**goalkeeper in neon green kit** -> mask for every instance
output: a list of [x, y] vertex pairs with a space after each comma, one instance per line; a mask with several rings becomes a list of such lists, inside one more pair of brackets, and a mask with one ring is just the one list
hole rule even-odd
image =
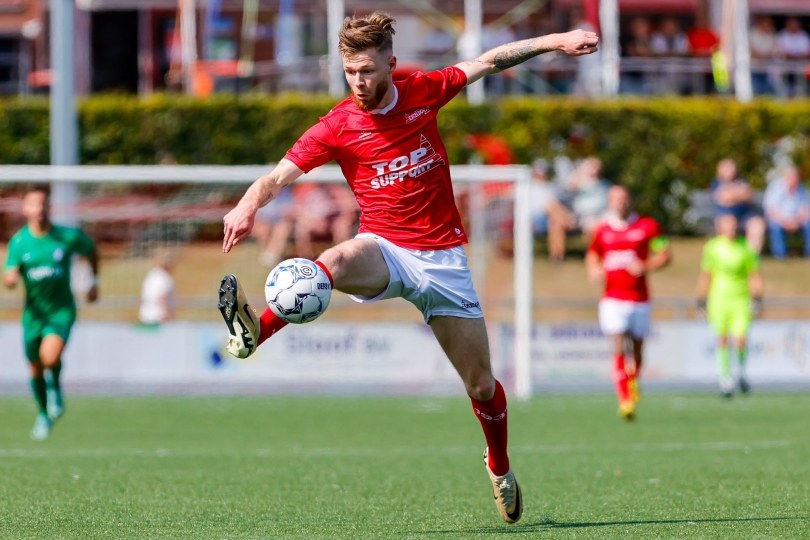
[[31, 387], [39, 409], [31, 434], [36, 441], [49, 437], [53, 423], [64, 413], [64, 407], [60, 382], [62, 364], [61, 358], [76, 316], [76, 306], [71, 287], [70, 271], [72, 255], [79, 255], [89, 259], [93, 272], [93, 284], [86, 294], [89, 302], [95, 301], [98, 296], [97, 282], [98, 258], [94, 241], [79, 229], [51, 224], [50, 218], [50, 192], [48, 186], [33, 186], [27, 190], [23, 198], [22, 211], [28, 222], [10, 239], [3, 283], [8, 288], [14, 288], [21, 279], [25, 287], [25, 299], [22, 317], [24, 348], [31, 367]]
[[738, 368], [737, 373], [739, 390], [744, 394], [751, 390], [745, 374], [747, 355], [747, 337], [751, 321], [760, 313], [763, 290], [763, 282], [759, 269], [759, 258], [745, 240], [737, 235], [738, 221], [732, 214], [718, 216], [716, 224], [718, 234], [704, 246], [698, 283], [698, 308], [706, 311], [708, 320], [718, 337], [716, 353], [719, 371], [719, 383], [722, 394], [726, 397], [732, 397], [734, 390], [728, 341], [732, 340], [736, 350]]

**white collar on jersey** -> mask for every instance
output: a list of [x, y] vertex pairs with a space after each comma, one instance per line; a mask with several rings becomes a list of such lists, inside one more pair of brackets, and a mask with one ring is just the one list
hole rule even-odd
[[372, 110], [372, 114], [377, 114], [384, 115], [391, 111], [394, 108], [398, 101], [398, 89], [394, 84], [393, 88], [394, 92], [394, 97], [391, 103], [384, 108]]
[[618, 216], [615, 212], [608, 211], [607, 215], [605, 220], [608, 225], [615, 230], [624, 230], [628, 228], [638, 220], [639, 216], [635, 213], [630, 214], [627, 219], [623, 219]]

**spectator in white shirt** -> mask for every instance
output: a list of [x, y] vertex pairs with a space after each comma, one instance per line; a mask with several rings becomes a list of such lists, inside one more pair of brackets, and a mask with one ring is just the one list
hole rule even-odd
[[158, 325], [174, 318], [176, 305], [175, 284], [171, 273], [174, 266], [174, 257], [168, 250], [157, 250], [154, 256], [154, 265], [146, 275], [142, 284], [139, 317], [141, 323], [147, 325]]

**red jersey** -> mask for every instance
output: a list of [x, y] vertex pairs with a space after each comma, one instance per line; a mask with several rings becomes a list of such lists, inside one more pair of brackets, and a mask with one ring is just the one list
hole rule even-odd
[[646, 261], [650, 252], [650, 241], [662, 235], [661, 228], [657, 221], [648, 217], [631, 218], [623, 227], [609, 219], [599, 225], [594, 233], [589, 249], [599, 255], [605, 271], [605, 289], [603, 297], [640, 302], [649, 301], [649, 296], [646, 275], [634, 276], [626, 269], [636, 260]]
[[393, 82], [396, 93], [393, 103], [378, 113], [361, 111], [350, 96], [337, 105], [315, 125], [305, 132], [284, 156], [305, 172], [333, 160], [337, 162], [356, 198], [361, 211], [359, 231], [376, 234], [402, 247], [414, 249], [445, 249], [465, 244], [467, 240], [455, 202], [451, 181], [447, 153], [439, 135], [437, 119], [438, 110], [460, 92], [467, 82], [466, 73], [452, 66], [439, 71], [414, 73], [404, 80]]

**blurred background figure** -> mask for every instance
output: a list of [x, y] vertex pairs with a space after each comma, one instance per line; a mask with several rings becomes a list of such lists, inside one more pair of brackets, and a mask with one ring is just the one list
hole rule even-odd
[[351, 238], [355, 231], [358, 212], [357, 204], [352, 194], [345, 186], [336, 184], [316, 184], [312, 183], [299, 186], [296, 196], [295, 249], [298, 257], [314, 259], [317, 253], [313, 243], [319, 241], [338, 244]]
[[545, 159], [535, 159], [532, 164], [532, 176], [531, 197], [533, 233], [535, 237], [547, 235], [549, 256], [552, 261], [559, 262], [563, 261], [565, 257], [567, 232], [576, 229], [576, 221], [573, 215], [559, 200], [557, 186], [548, 178], [549, 164]]
[[[650, 21], [647, 17], [639, 16], [631, 19], [627, 38], [622, 44], [623, 55], [632, 58], [648, 58], [653, 56], [652, 43], [652, 27]], [[621, 86], [622, 92], [636, 94], [645, 94], [650, 93], [649, 81], [645, 71], [625, 69], [621, 76]]]
[[283, 259], [288, 242], [293, 235], [296, 219], [296, 208], [294, 190], [293, 186], [287, 186], [272, 204], [268, 204], [259, 209], [256, 215], [252, 235], [257, 241], [260, 249], [259, 260], [260, 264], [267, 268], [272, 268]]
[[791, 166], [786, 169], [782, 176], [772, 180], [766, 189], [763, 202], [769, 233], [771, 255], [777, 259], [784, 259], [787, 255], [788, 250], [786, 241], [789, 234], [801, 234], [803, 238], [803, 253], [805, 257], [810, 256], [810, 194], [801, 181], [800, 172], [797, 167]]
[[643, 363], [644, 341], [650, 330], [651, 322], [651, 309], [647, 274], [665, 267], [671, 260], [671, 251], [668, 239], [663, 235], [661, 227], [655, 219], [635, 214], [632, 210], [632, 200], [629, 192], [624, 186], [614, 186], [609, 189], [608, 201], [609, 215], [596, 230], [586, 255], [586, 266], [589, 278], [594, 283], [604, 282], [604, 292], [599, 304], [599, 324], [602, 331], [610, 340], [613, 346], [613, 371], [619, 405], [619, 415], [628, 420], [633, 420], [639, 398], [638, 381]]
[[[777, 46], [779, 54], [783, 57], [789, 60], [805, 60], [810, 58], [810, 34], [802, 28], [801, 21], [796, 17], [788, 17], [785, 21], [784, 28], [778, 33], [777, 40]], [[785, 90], [787, 96], [796, 96], [797, 87], [801, 84], [799, 79], [803, 74], [789, 73], [784, 76]]]
[[175, 263], [175, 258], [172, 252], [165, 248], [158, 248], [153, 255], [153, 266], [147, 273], [142, 283], [139, 313], [139, 321], [145, 325], [159, 325], [173, 319], [175, 315], [176, 303], [175, 283], [172, 274]]
[[722, 214], [716, 218], [717, 235], [706, 243], [703, 250], [697, 289], [698, 309], [705, 312], [708, 320], [718, 339], [716, 349], [720, 389], [723, 396], [729, 398], [733, 396], [734, 386], [730, 364], [729, 339], [733, 340], [737, 355], [737, 379], [739, 390], [743, 393], [750, 392], [750, 386], [745, 374], [747, 355], [747, 337], [752, 320], [759, 314], [763, 292], [763, 282], [759, 269], [759, 257], [744, 240], [738, 236], [738, 223], [734, 214]]
[[744, 230], [746, 239], [751, 247], [757, 254], [761, 253], [764, 241], [765, 231], [765, 223], [760, 214], [760, 210], [755, 201], [755, 194], [753, 189], [747, 181], [738, 177], [736, 161], [726, 158], [718, 162], [715, 176], [710, 188], [715, 210], [715, 217], [728, 214], [733, 215], [739, 225]]
[[681, 28], [677, 19], [673, 17], [667, 17], [662, 20], [658, 29], [652, 33], [650, 47], [652, 54], [659, 56], [672, 57], [688, 55], [690, 51], [688, 38]]
[[576, 221], [576, 226], [586, 236], [589, 242], [594, 228], [604, 219], [608, 206], [608, 193], [611, 186], [610, 182], [602, 177], [602, 161], [594, 155], [585, 159], [576, 167], [566, 183], [566, 198], [568, 205], [572, 211]]
[[[754, 93], [758, 95], [770, 95], [775, 93], [779, 82], [779, 74], [774, 72], [772, 67], [766, 63], [770, 60], [776, 58], [778, 54], [777, 37], [773, 17], [761, 15], [754, 18], [754, 23], [749, 32], [749, 40], [752, 63], [752, 83]], [[758, 67], [756, 62], [761, 62], [766, 64]]]

